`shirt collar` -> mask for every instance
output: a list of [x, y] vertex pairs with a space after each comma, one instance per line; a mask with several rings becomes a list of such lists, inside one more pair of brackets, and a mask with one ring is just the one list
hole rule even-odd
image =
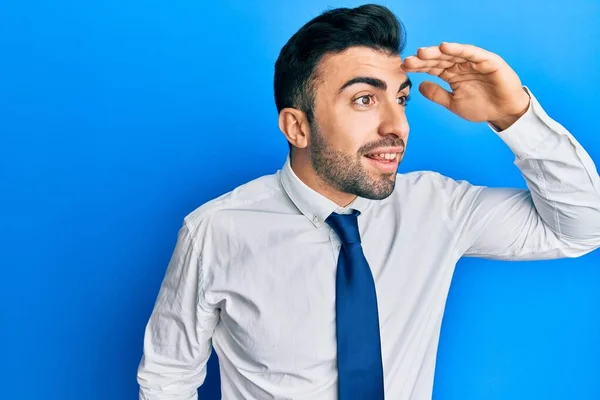
[[347, 213], [354, 209], [362, 213], [366, 209], [369, 204], [369, 200], [359, 196], [349, 205], [345, 207], [341, 207], [334, 202], [308, 186], [296, 175], [291, 166], [290, 157], [288, 153], [284, 166], [278, 174], [281, 185], [291, 200], [302, 213], [318, 228], [332, 212]]

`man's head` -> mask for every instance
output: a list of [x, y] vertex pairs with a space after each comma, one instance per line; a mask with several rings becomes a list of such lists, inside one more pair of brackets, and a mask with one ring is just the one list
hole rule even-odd
[[[409, 130], [405, 112], [405, 105], [411, 84], [401, 66], [400, 54], [405, 46], [405, 30], [398, 20], [385, 6], [365, 5], [354, 9], [342, 8], [327, 11], [305, 24], [283, 47], [275, 65], [274, 89], [280, 128], [290, 143], [294, 169], [305, 182], [340, 201], [351, 199], [355, 195], [380, 200], [390, 195], [394, 188], [397, 166], [404, 153]], [[392, 161], [380, 160], [382, 153], [391, 153], [396, 158]]]

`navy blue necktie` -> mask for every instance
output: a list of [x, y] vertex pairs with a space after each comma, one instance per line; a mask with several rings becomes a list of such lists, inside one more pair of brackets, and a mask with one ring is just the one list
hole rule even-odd
[[339, 400], [384, 400], [384, 384], [376, 293], [374, 281], [371, 270], [362, 250], [360, 234], [358, 228], [358, 211], [354, 210], [352, 214], [340, 214], [332, 213], [326, 220], [339, 237], [342, 243], [338, 261], [336, 277], [336, 307], [338, 374]]

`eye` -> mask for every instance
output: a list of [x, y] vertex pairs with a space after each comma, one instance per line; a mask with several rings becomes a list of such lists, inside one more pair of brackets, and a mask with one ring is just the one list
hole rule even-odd
[[357, 105], [362, 107], [366, 107], [371, 106], [374, 102], [374, 95], [369, 94], [371, 95], [364, 95], [357, 98], [353, 100], [353, 103]]
[[405, 96], [401, 96], [397, 98], [398, 104], [405, 106], [406, 106], [411, 99], [410, 93], [409, 95]]

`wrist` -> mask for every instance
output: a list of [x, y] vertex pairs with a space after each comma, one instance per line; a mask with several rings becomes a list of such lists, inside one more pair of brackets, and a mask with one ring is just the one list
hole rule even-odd
[[506, 129], [513, 125], [517, 121], [526, 113], [529, 108], [531, 99], [527, 92], [523, 88], [523, 95], [516, 104], [519, 104], [515, 107], [518, 111], [510, 114], [504, 117], [491, 121], [487, 121], [494, 126], [501, 131]]

